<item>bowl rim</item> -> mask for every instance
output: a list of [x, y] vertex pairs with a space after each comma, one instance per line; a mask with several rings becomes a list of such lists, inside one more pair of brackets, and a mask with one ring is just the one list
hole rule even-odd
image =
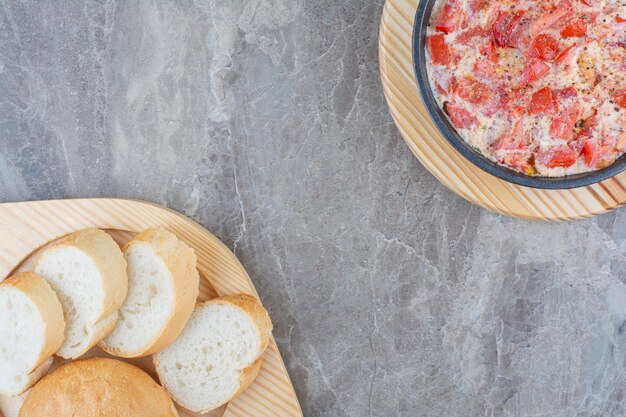
[[626, 167], [626, 152], [609, 166], [599, 170], [559, 177], [531, 176], [510, 169], [491, 160], [480, 154], [469, 145], [456, 131], [450, 123], [435, 99], [430, 84], [425, 63], [426, 59], [425, 46], [426, 30], [432, 9], [436, 0], [420, 0], [415, 15], [412, 37], [412, 64], [420, 95], [428, 113], [440, 133], [454, 149], [473, 164], [485, 172], [510, 183], [527, 187], [541, 189], [568, 189], [588, 186], [608, 179], [622, 172]]

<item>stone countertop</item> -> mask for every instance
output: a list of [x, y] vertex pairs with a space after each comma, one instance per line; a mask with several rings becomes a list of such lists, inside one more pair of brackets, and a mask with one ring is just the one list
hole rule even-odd
[[306, 416], [404, 416], [408, 417], [493, 416], [624, 416], [626, 412], [626, 211], [618, 210], [591, 220], [557, 224], [534, 223], [499, 216], [474, 206], [447, 190], [418, 163], [402, 140], [386, 108], [377, 68], [377, 39], [383, 0], [275, 0], [172, 2], [27, 2], [0, 1], [0, 201], [112, 196], [139, 198], [163, 204], [196, 219], [233, 249], [250, 274], [276, 325], [274, 331]]

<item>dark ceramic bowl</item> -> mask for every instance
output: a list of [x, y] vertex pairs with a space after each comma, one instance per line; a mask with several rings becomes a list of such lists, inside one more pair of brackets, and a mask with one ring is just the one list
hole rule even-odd
[[626, 153], [610, 166], [596, 171], [560, 177], [529, 176], [502, 166], [492, 161], [478, 153], [459, 136], [455, 129], [450, 123], [436, 101], [429, 82], [426, 67], [426, 30], [435, 0], [421, 0], [416, 13], [414, 27], [412, 43], [413, 49], [413, 66], [420, 92], [426, 108], [438, 129], [448, 142], [467, 159], [475, 165], [490, 174], [508, 182], [528, 187], [544, 189], [567, 189], [585, 186], [599, 182], [616, 175], [626, 169]]

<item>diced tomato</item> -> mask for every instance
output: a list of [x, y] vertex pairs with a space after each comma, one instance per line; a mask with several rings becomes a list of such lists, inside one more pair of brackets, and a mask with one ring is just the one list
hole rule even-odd
[[513, 125], [511, 133], [505, 134], [496, 139], [492, 145], [493, 150], [515, 151], [524, 150], [528, 148], [527, 143], [524, 137], [521, 133], [520, 128], [522, 119], [520, 117]]
[[469, 6], [472, 11], [475, 12], [479, 11], [480, 10], [487, 4], [487, 0], [470, 0], [469, 2]]
[[561, 29], [560, 35], [565, 38], [574, 37], [581, 37], [585, 35], [587, 29], [585, 21], [583, 19], [579, 19], [571, 24], [567, 26], [562, 30]]
[[445, 102], [443, 107], [445, 112], [450, 118], [453, 125], [457, 128], [463, 129], [470, 128], [476, 125], [477, 121], [476, 117], [461, 107], [452, 104], [448, 102]]
[[442, 8], [438, 17], [435, 22], [435, 30], [447, 34], [455, 31], [455, 29], [459, 28], [459, 25], [461, 17], [461, 13], [458, 7], [454, 4], [447, 2]]
[[578, 45], [574, 44], [560, 52], [554, 61], [558, 63], [562, 61], [569, 56], [569, 53]]
[[444, 35], [440, 34], [435, 35], [427, 36], [427, 46], [430, 54], [432, 58], [433, 63], [437, 65], [448, 65], [451, 60], [451, 53], [449, 48], [444, 39]]
[[560, 24], [562, 22], [566, 22], [573, 14], [571, 3], [568, 1], [561, 1], [555, 8], [548, 11], [538, 17], [535, 21], [530, 24], [529, 31], [531, 37], [535, 37], [549, 29]]
[[581, 3], [586, 6], [591, 7], [592, 7], [592, 4], [587, 0], [580, 0]]
[[594, 166], [597, 160], [599, 147], [595, 138], [590, 138], [584, 142], [582, 151], [586, 165], [590, 167]]
[[456, 38], [456, 42], [458, 42], [462, 44], [471, 45], [473, 39], [478, 38], [478, 41], [481, 42], [483, 38], [489, 35], [489, 30], [486, 29], [480, 26], [476, 26], [468, 29], [457, 34]]
[[570, 0], [562, 0], [556, 5], [556, 9], [559, 10], [572, 10], [572, 5]]
[[597, 111], [594, 108], [594, 115], [588, 118], [583, 125], [583, 128], [578, 135], [577, 142], [582, 142], [583, 144], [581, 151], [585, 159], [585, 163], [589, 167], [594, 167], [598, 159], [600, 149], [600, 145], [598, 144], [598, 140], [594, 137], [593, 132], [598, 123], [596, 116]]
[[596, 111], [594, 108], [594, 114], [586, 120], [583, 125], [583, 129], [579, 132], [578, 137], [574, 142], [578, 143], [582, 147], [579, 152], [584, 156], [585, 162], [590, 167], [594, 166], [597, 160], [599, 146], [597, 140], [594, 136], [594, 130], [597, 125], [597, 120], [595, 116]]
[[568, 167], [572, 165], [576, 162], [578, 156], [574, 150], [565, 145], [561, 145], [542, 150], [537, 153], [537, 161], [549, 168], [562, 167]]
[[537, 91], [533, 94], [531, 102], [528, 111], [529, 114], [546, 113], [550, 112], [551, 113], [556, 110], [556, 102], [551, 90], [548, 86], [546, 86]]
[[615, 19], [617, 23], [622, 23], [626, 22], [626, 18], [623, 18], [618, 15]]
[[621, 107], [626, 108], [626, 91], [614, 97], [614, 102]]
[[483, 104], [492, 96], [492, 92], [490, 88], [486, 85], [478, 81], [466, 78], [459, 80], [456, 90], [457, 95], [464, 100], [469, 102], [473, 104]]
[[566, 100], [572, 98], [577, 97], [578, 94], [576, 89], [571, 86], [564, 89], [558, 90], [556, 91], [557, 95], [560, 100]]
[[491, 147], [495, 150], [501, 150], [505, 151], [516, 150], [520, 150], [525, 148], [523, 140], [521, 138], [511, 134], [504, 134], [494, 141]]
[[575, 125], [579, 115], [580, 107], [578, 101], [563, 108], [552, 121], [549, 129], [549, 133], [552, 137], [569, 141], [573, 139]]
[[513, 13], [505, 12], [500, 12], [497, 17], [492, 26], [493, 37], [496, 45], [500, 47], [504, 47], [515, 48], [519, 39], [519, 27], [523, 14], [522, 12]]
[[598, 122], [596, 116], [598, 112], [596, 108], [592, 108], [592, 115], [585, 120], [584, 121], [583, 125], [583, 129], [580, 134], [586, 137], [591, 137], [593, 129], [597, 126]]
[[585, 140], [581, 138], [578, 138], [568, 143], [568, 146], [575, 152], [578, 157], [582, 154]]
[[532, 56], [538, 57], [544, 60], [553, 60], [557, 56], [558, 50], [558, 46], [557, 41], [553, 38], [545, 34], [541, 34], [534, 39], [531, 44], [529, 50]]
[[435, 88], [437, 91], [438, 92], [443, 95], [447, 94], [447, 92], [440, 84], [435, 81]]
[[551, 67], [547, 64], [536, 58], [532, 58], [528, 60], [527, 64], [524, 69], [523, 77], [525, 82], [530, 82], [538, 80], [542, 77], [549, 71]]
[[489, 61], [493, 63], [497, 63], [498, 61], [498, 57], [496, 47], [493, 41], [491, 41], [485, 46], [480, 49], [480, 52], [482, 56], [483, 56]]
[[498, 57], [495, 45], [492, 41], [487, 44], [483, 46], [479, 49], [480, 54], [481, 58], [477, 59], [474, 65], [474, 72], [479, 78], [483, 78], [492, 79], [496, 74], [496, 68], [498, 61]]

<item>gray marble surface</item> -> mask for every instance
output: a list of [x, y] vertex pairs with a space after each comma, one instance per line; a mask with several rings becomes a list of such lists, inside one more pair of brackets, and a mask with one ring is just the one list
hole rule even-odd
[[445, 189], [412, 157], [387, 112], [378, 75], [376, 43], [383, 0], [113, 1], [0, 1], [0, 201], [107, 196], [133, 197], [164, 204], [199, 221], [232, 248], [250, 273], [275, 323], [275, 333], [306, 416], [465, 416], [626, 416], [626, 211], [619, 210], [592, 220], [558, 224], [533, 223], [501, 217], [474, 206]]

